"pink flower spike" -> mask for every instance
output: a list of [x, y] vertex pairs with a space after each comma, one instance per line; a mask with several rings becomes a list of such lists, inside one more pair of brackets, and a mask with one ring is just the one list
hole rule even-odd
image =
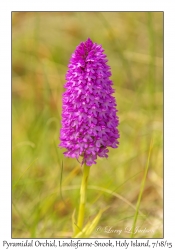
[[117, 104], [115, 98], [111, 95], [115, 92], [112, 87], [113, 83], [109, 78], [111, 74], [110, 68], [107, 64], [106, 56], [101, 45], [94, 43], [88, 38], [85, 42], [81, 42], [77, 47], [70, 60], [67, 73], [65, 86], [66, 90], [63, 95], [62, 122], [62, 127], [60, 133], [60, 138], [61, 142], [59, 146], [68, 150], [63, 154], [68, 157], [79, 159], [80, 155], [83, 157], [82, 164], [85, 163], [89, 166], [96, 163], [97, 157], [103, 157], [107, 158], [109, 150], [106, 147], [118, 148], [119, 133], [118, 129], [119, 121], [116, 108]]

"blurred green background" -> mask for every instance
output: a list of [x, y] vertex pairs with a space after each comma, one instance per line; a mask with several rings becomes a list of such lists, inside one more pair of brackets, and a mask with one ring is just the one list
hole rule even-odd
[[[135, 238], [163, 238], [163, 12], [12, 12], [12, 19], [12, 238], [68, 238], [72, 236], [72, 230], [71, 219], [73, 210], [78, 208], [79, 194], [79, 188], [82, 174], [80, 165], [76, 160], [62, 157], [64, 150], [58, 148], [61, 122], [62, 98], [68, 62], [77, 45], [89, 37], [92, 41], [102, 45], [108, 58], [108, 63], [111, 67], [112, 75], [118, 107], [118, 114], [120, 121], [120, 144], [118, 149], [110, 149], [109, 159], [97, 159], [97, 164], [91, 167], [87, 200], [86, 221], [93, 219], [100, 209], [110, 206], [104, 213], [99, 224], [103, 230], [94, 230], [91, 238], [127, 238], [131, 236], [124, 229], [132, 227], [136, 205], [148, 157], [151, 140], [153, 140], [149, 169], [140, 206], [140, 211], [136, 226], [142, 230], [146, 228], [146, 232], [139, 232], [135, 234]], [[116, 230], [122, 230], [120, 235], [115, 232], [108, 233], [104, 231], [106, 227]], [[63, 160], [62, 184], [60, 185], [62, 160]], [[62, 187], [62, 196], [60, 190], [60, 186]]]

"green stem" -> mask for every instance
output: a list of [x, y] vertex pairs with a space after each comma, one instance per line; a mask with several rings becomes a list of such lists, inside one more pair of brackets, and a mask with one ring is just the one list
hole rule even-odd
[[79, 207], [78, 220], [76, 230], [75, 234], [79, 233], [82, 229], [84, 220], [85, 209], [86, 199], [86, 194], [88, 178], [90, 169], [90, 167], [85, 164], [84, 164], [83, 168], [83, 172], [82, 181], [80, 189], [80, 202]]

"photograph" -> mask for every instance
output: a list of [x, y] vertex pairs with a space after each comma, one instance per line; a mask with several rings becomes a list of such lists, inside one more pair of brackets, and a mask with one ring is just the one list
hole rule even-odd
[[164, 233], [164, 52], [164, 11], [27, 11], [11, 11], [11, 90], [12, 150], [11, 183], [11, 239], [18, 239], [139, 239], [164, 239]]

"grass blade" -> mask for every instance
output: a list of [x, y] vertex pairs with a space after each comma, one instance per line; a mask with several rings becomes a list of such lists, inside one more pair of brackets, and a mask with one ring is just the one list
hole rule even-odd
[[145, 184], [148, 171], [150, 159], [151, 152], [153, 145], [153, 140], [152, 138], [150, 145], [148, 156], [146, 167], [144, 173], [144, 175], [142, 181], [140, 190], [137, 202], [135, 214], [133, 223], [131, 235], [130, 237], [132, 238], [134, 237], [134, 233], [137, 220], [138, 216], [138, 214], [140, 206], [142, 196], [144, 189]]

